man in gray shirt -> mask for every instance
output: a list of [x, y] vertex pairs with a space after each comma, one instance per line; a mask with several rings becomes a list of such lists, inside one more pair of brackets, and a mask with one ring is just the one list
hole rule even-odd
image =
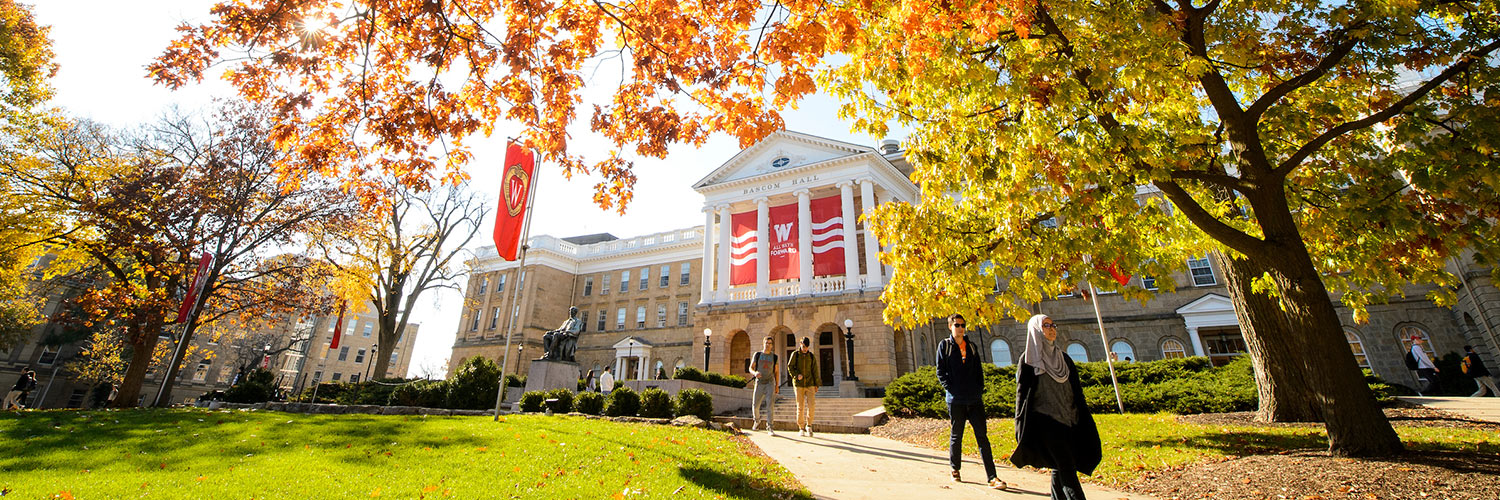
[[774, 436], [773, 424], [774, 420], [775, 398], [779, 395], [780, 377], [780, 371], [777, 356], [774, 352], [773, 337], [766, 336], [763, 343], [763, 350], [752, 355], [749, 372], [754, 381], [752, 400], [752, 431], [757, 430], [761, 419], [761, 407], [764, 401], [766, 408], [764, 413], [768, 434]]

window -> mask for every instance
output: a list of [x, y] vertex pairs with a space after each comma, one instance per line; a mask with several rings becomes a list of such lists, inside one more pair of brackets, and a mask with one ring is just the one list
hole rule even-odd
[[55, 361], [59, 351], [59, 347], [44, 345], [37, 363], [43, 366], [51, 366]]
[[350, 347], [346, 346], [341, 347], [339, 352], [338, 361], [346, 361], [347, 357]]
[[389, 363], [390, 365], [394, 365], [398, 363], [399, 357], [399, 353], [393, 351], [390, 356]]
[[670, 282], [671, 266], [669, 265], [662, 265], [660, 272], [659, 281], [659, 285], [661, 288], [665, 288], [669, 286]]
[[666, 316], [667, 310], [665, 304], [659, 304], [657, 311], [657, 328], [666, 327]]
[[372, 329], [373, 324], [366, 323], [362, 331], [362, 337], [367, 338], [371, 337]]
[[688, 302], [678, 302], [677, 326], [682, 326], [687, 324], [688, 314]]
[[361, 348], [357, 350], [356, 356], [354, 362], [357, 363], [363, 363], [366, 353], [366, 349]]
[[508, 275], [504, 274], [500, 274], [498, 278], [496, 290], [496, 293], [503, 293], [507, 280]]
[[1085, 347], [1080, 343], [1075, 342], [1068, 345], [1066, 351], [1067, 355], [1076, 363], [1088, 362], [1087, 353]]
[[1111, 346], [1111, 352], [1114, 356], [1116, 361], [1135, 361], [1135, 354], [1133, 351], [1133, 346], [1124, 340], [1116, 340]]
[[607, 295], [610, 290], [610, 276], [607, 275], [602, 277], [602, 285], [600, 293], [602, 295]]
[[[66, 404], [66, 408], [81, 408], [88, 391], [87, 389], [73, 389]], [[36, 406], [39, 402], [33, 402], [32, 405]]]
[[630, 271], [627, 270], [622, 272], [620, 284], [620, 293], [624, 293], [628, 290], [630, 282]]
[[606, 330], [607, 311], [600, 311], [597, 320], [596, 329], [601, 332]]
[[1169, 338], [1163, 341], [1162, 344], [1163, 359], [1173, 359], [1186, 357], [1186, 352], [1183, 344], [1177, 340]]
[[334, 372], [330, 381], [337, 382], [341, 381], [342, 374], [338, 372]]
[[641, 273], [639, 279], [639, 283], [638, 290], [644, 290], [648, 289], [650, 266], [641, 268]]
[[519, 277], [520, 275], [518, 286], [520, 289], [524, 290], [527, 274], [528, 276], [529, 272], [519, 272]]
[[617, 313], [616, 322], [616, 329], [623, 329], [625, 320], [626, 313], [626, 309], [622, 307], [618, 309]]
[[1357, 334], [1352, 331], [1346, 329], [1344, 332], [1353, 354], [1359, 366], [1363, 368], [1369, 368], [1370, 366], [1364, 349], [1361, 341]]
[[992, 361], [996, 366], [1004, 367], [1013, 364], [1010, 348], [1007, 342], [1001, 339], [996, 339], [992, 341], [990, 346]]
[[1208, 258], [1204, 257], [1197, 257], [1188, 259], [1187, 263], [1195, 286], [1209, 286], [1217, 283], [1212, 266]]
[[315, 372], [313, 376], [313, 382], [316, 383], [320, 383], [322, 380], [323, 372], [321, 371], [315, 371]]
[[1141, 279], [1143, 288], [1150, 290], [1157, 290], [1156, 279], [1154, 276], [1142, 276]]
[[471, 326], [471, 331], [477, 331], [479, 328], [480, 316], [480, 312], [477, 308], [471, 312], [472, 321]]
[[636, 313], [636, 328], [645, 328], [646, 310], [645, 306], [638, 306]]
[[1405, 352], [1410, 352], [1412, 344], [1411, 337], [1415, 335], [1421, 338], [1424, 342], [1423, 349], [1429, 359], [1433, 359], [1436, 349], [1431, 340], [1430, 336], [1425, 329], [1417, 325], [1409, 324], [1398, 328], [1401, 343]]
[[358, 383], [361, 375], [360, 373], [354, 373], [350, 374], [349, 382], [352, 384], [353, 383]]
[[478, 290], [478, 294], [482, 295], [486, 292], [489, 280], [487, 275], [480, 278], [480, 284]]
[[208, 359], [203, 359], [197, 365], [192, 376], [192, 381], [197, 382], [205, 382], [208, 374], [211, 363]]
[[686, 366], [684, 358], [677, 358], [677, 359], [674, 365], [674, 378], [675, 376], [676, 370], [680, 370]]
[[494, 307], [492, 311], [491, 320], [488, 329], [493, 330], [497, 327], [498, 321], [499, 316], [502, 312], [500, 307]]
[[226, 364], [222, 366], [218, 380], [222, 382], [233, 382], [234, 371], [234, 367], [233, 367], [226, 363]]
[[594, 285], [594, 281], [592, 277], [586, 277], [584, 284], [583, 296], [590, 296]]
[[690, 281], [689, 274], [690, 276], [691, 263], [685, 262], [680, 265], [680, 273], [679, 285], [688, 285]]
[[581, 332], [587, 332], [587, 326], [589, 322], [589, 311], [582, 311], [580, 314], [580, 322]]

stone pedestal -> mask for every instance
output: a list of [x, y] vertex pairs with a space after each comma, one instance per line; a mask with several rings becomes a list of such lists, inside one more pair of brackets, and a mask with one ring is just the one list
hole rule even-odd
[[863, 397], [856, 381], [844, 380], [837, 383], [840, 398], [854, 398]]
[[548, 361], [531, 361], [525, 389], [526, 392], [541, 391], [548, 391], [559, 388], [565, 388], [573, 392], [577, 392], [577, 383], [581, 374], [580, 364], [573, 362]]

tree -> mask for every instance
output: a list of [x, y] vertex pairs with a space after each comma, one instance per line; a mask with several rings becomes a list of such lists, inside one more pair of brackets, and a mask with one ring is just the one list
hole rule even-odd
[[477, 233], [487, 208], [462, 184], [422, 192], [393, 182], [383, 196], [377, 197], [369, 216], [339, 233], [315, 239], [322, 248], [327, 260], [339, 270], [340, 295], [355, 302], [354, 308], [362, 308], [365, 302], [374, 308], [378, 333], [372, 378], [382, 377], [389, 367], [390, 357], [407, 325], [419, 297], [427, 291], [445, 288], [458, 289], [457, 280], [467, 272], [454, 262]]
[[[10, 0], [0, 0], [0, 146], [0, 162], [13, 164], [30, 160], [14, 147], [33, 135], [53, 125], [52, 116], [43, 106], [53, 93], [48, 80], [56, 73], [47, 27], [36, 24], [30, 8]], [[35, 281], [33, 264], [41, 256], [42, 248], [32, 236], [54, 222], [31, 210], [18, 198], [10, 195], [15, 188], [10, 179], [0, 175], [0, 350], [18, 346], [42, 320], [40, 309], [43, 301], [29, 284]]]

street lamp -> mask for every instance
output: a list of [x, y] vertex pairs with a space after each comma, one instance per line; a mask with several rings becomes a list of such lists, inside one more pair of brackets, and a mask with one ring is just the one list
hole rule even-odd
[[852, 361], [852, 357], [854, 336], [852, 332], [853, 323], [852, 319], [846, 319], [843, 321], [844, 331], [844, 336], [846, 344], [846, 363], [849, 369], [846, 380], [854, 381], [858, 381], [855, 371], [854, 365]]
[[372, 364], [374, 357], [378, 355], [378, 344], [372, 344], [370, 353], [365, 360], [366, 367], [365, 374], [364, 378], [361, 380], [369, 381], [369, 374]]
[[711, 329], [707, 328], [703, 329], [704, 341], [704, 370], [706, 373], [709, 369], [709, 365], [711, 342]]

